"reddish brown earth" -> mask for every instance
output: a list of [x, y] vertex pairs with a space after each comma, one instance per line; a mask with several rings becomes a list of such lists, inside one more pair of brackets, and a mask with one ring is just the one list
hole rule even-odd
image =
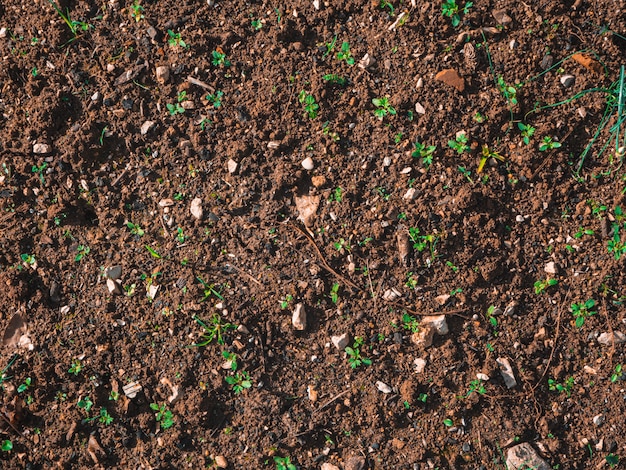
[[[3, 468], [217, 468], [277, 468], [275, 457], [288, 457], [301, 469], [316, 469], [326, 462], [342, 469], [504, 468], [507, 450], [527, 441], [554, 469], [596, 468], [626, 454], [625, 394], [620, 367], [626, 360], [620, 341], [597, 342], [599, 334], [625, 331], [623, 246], [626, 176], [613, 141], [602, 151], [617, 120], [614, 112], [582, 162], [580, 156], [602, 122], [608, 96], [615, 98], [626, 46], [623, 2], [476, 2], [453, 28], [438, 2], [370, 3], [349, 1], [266, 3], [141, 0], [135, 16], [132, 2], [62, 1], [59, 9], [86, 26], [73, 33], [49, 1], [6, 1], [0, 5], [0, 110], [0, 286], [0, 324], [4, 331], [0, 452]], [[445, 313], [449, 330], [426, 349], [412, 341], [410, 328], [429, 331], [421, 316]], [[361, 355], [372, 362], [352, 369], [346, 353], [333, 347], [330, 336], [343, 334], [362, 339]], [[224, 369], [224, 352], [237, 354], [237, 373], [249, 373], [249, 387], [235, 394], [232, 369]], [[222, 341], [198, 346], [214, 314], [223, 326]], [[508, 389], [495, 359], [508, 357], [518, 384]], [[107, 290], [106, 267], [121, 266], [120, 295]], [[592, 315], [576, 326], [571, 306], [593, 299]], [[415, 141], [436, 148], [430, 165], [412, 156]], [[308, 314], [305, 330], [295, 330], [290, 313], [301, 302]], [[395, 112], [378, 120], [372, 100], [387, 97]], [[458, 155], [447, 143], [465, 130], [470, 149]], [[295, 203], [303, 195], [320, 204], [308, 218]], [[319, 105], [312, 118], [305, 113], [302, 90]], [[538, 150], [545, 135], [563, 144], [558, 149]], [[536, 128], [525, 146], [517, 122]], [[498, 76], [516, 92], [516, 103], [497, 86]], [[356, 64], [336, 58], [346, 41]], [[483, 145], [497, 154], [479, 171]], [[202, 199], [202, 219], [190, 214], [193, 199]], [[549, 279], [559, 282], [536, 294], [535, 282]], [[131, 382], [142, 387], [132, 399], [122, 389]], [[171, 411], [173, 425], [154, 411], [150, 405]], [[166, 83], [156, 78], [159, 65], [171, 72]], [[231, 66], [211, 63], [221, 50]], [[331, 73], [347, 80], [343, 86], [324, 79]], [[424, 359], [426, 369], [416, 373], [414, 360]], [[168, 44], [177, 33], [187, 46]], [[149, 286], [160, 286], [153, 300], [147, 296]], [[155, 124], [143, 135], [140, 128], [147, 120]], [[566, 88], [560, 80], [567, 74], [575, 78]], [[15, 344], [22, 333], [32, 344]], [[358, 66], [366, 52], [374, 61]], [[488, 376], [481, 389], [476, 373]], [[309, 156], [314, 169], [300, 165]], [[539, 106], [567, 101], [547, 110]], [[390, 301], [392, 287], [401, 295]]]

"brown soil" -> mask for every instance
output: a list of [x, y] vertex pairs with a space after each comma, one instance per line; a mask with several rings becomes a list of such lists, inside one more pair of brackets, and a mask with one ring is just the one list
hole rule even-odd
[[[274, 457], [288, 457], [303, 470], [329, 463], [345, 469], [503, 468], [508, 446], [529, 441], [555, 469], [596, 468], [609, 454], [626, 455], [623, 381], [615, 367], [626, 362], [622, 344], [599, 345], [597, 335], [625, 329], [623, 227], [625, 176], [613, 141], [601, 152], [616, 121], [613, 116], [580, 166], [580, 156], [602, 122], [607, 92], [590, 93], [554, 108], [532, 111], [590, 88], [606, 88], [618, 80], [626, 46], [626, 23], [618, 1], [476, 2], [453, 28], [437, 2], [390, 3], [342, 1], [267, 3], [142, 0], [135, 20], [131, 1], [60, 1], [60, 10], [86, 26], [73, 33], [48, 1], [7, 0], [1, 4], [0, 189], [0, 322], [6, 328], [0, 366], [4, 369], [0, 422], [3, 468], [214, 468], [225, 458], [230, 468], [276, 468]], [[425, 350], [411, 341], [408, 320], [445, 312], [449, 330]], [[351, 369], [347, 354], [333, 347], [331, 336], [344, 333], [363, 340], [360, 351], [371, 363]], [[235, 394], [232, 369], [224, 369], [224, 352], [237, 354], [238, 373], [249, 373], [249, 387]], [[304, 227], [295, 200], [304, 195], [320, 205]], [[105, 268], [121, 265], [121, 296], [108, 292]], [[590, 300], [596, 313], [577, 326], [570, 305]], [[224, 335], [201, 347], [203, 327], [219, 317]], [[495, 361], [509, 358], [518, 384], [508, 390]], [[436, 147], [431, 166], [412, 156], [416, 141]], [[303, 332], [293, 329], [291, 313], [302, 302], [309, 318]], [[396, 112], [378, 120], [372, 99], [385, 97]], [[465, 130], [470, 150], [458, 155], [447, 143]], [[305, 114], [302, 90], [319, 104], [315, 118]], [[32, 341], [31, 350], [12, 341], [16, 325]], [[537, 128], [528, 145], [523, 144], [518, 121]], [[355, 65], [336, 58], [343, 42], [349, 43]], [[189, 213], [192, 199], [201, 197], [204, 216], [198, 220]], [[516, 90], [516, 104], [495, 83], [499, 76]], [[563, 143], [560, 148], [538, 151], [544, 135]], [[446, 68], [460, 75], [452, 85], [435, 78]], [[482, 145], [505, 159], [490, 158], [479, 172]], [[135, 397], [127, 398], [122, 387], [136, 381], [142, 389]], [[171, 410], [174, 425], [157, 415], [151, 404]], [[559, 283], [536, 294], [535, 281], [556, 279]], [[157, 81], [156, 67], [168, 66], [169, 81]], [[344, 86], [324, 79], [330, 73], [346, 79]], [[212, 63], [222, 50], [231, 66]], [[366, 53], [376, 60], [367, 67], [357, 65]], [[49, 154], [34, 153], [35, 144], [49, 145]], [[416, 373], [414, 360], [425, 359], [425, 371]], [[177, 32], [188, 47], [169, 44]], [[478, 391], [477, 372], [490, 377]], [[576, 80], [566, 88], [560, 80], [569, 73]], [[300, 166], [305, 157], [313, 159], [313, 171]], [[394, 287], [402, 295], [392, 300], [384, 294]], [[160, 287], [153, 300], [146, 295], [150, 285]], [[391, 393], [380, 392], [377, 381], [392, 387]], [[140, 132], [145, 121], [154, 123], [147, 133]], [[407, 21], [390, 28], [403, 12]], [[556, 275], [544, 270], [553, 261]], [[133, 234], [129, 222], [144, 230]]]

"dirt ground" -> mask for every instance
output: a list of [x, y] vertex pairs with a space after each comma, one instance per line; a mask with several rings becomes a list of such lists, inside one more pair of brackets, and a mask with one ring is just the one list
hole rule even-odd
[[468, 2], [291, 0], [285, 2], [113, 0], [101, 1], [5, 0], [0, 6], [0, 318], [1, 350], [0, 467], [10, 469], [95, 468], [372, 469], [507, 469], [506, 458], [518, 444], [528, 443], [549, 469], [613, 468], [626, 453], [624, 349], [625, 340], [626, 172], [622, 165], [626, 137], [625, 18], [623, 1]]

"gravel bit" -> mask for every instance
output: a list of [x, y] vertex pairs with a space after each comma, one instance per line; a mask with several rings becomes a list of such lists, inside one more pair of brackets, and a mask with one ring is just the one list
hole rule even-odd
[[391, 387], [383, 382], [379, 381], [377, 381], [376, 384], [377, 389], [383, 393], [388, 394], [392, 393], [392, 391], [393, 391]]
[[303, 303], [298, 303], [295, 307], [292, 316], [292, 323], [293, 327], [297, 330], [302, 331], [306, 329], [307, 318], [305, 309]]

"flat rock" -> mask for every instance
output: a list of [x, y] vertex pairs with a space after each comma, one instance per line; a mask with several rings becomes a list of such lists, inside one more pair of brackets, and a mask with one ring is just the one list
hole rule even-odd
[[438, 315], [434, 316], [426, 316], [422, 317], [420, 324], [422, 325], [429, 324], [433, 327], [435, 332], [440, 335], [446, 335], [449, 331], [445, 315]]
[[413, 361], [414, 369], [414, 370], [416, 374], [420, 374], [424, 371], [427, 364], [426, 360], [422, 358], [417, 358]]
[[362, 470], [365, 468], [365, 464], [366, 462], [364, 457], [360, 456], [352, 456], [354, 457], [350, 457], [345, 463], [344, 466], [344, 470]]
[[301, 220], [306, 227], [311, 227], [313, 226], [320, 201], [320, 197], [316, 195], [315, 196], [307, 195], [302, 196], [295, 196], [295, 201], [296, 207], [299, 213], [298, 220]]
[[530, 444], [526, 443], [523, 443], [510, 448], [507, 452], [507, 458], [506, 463], [508, 470], [519, 470], [531, 468], [535, 470], [550, 470], [551, 468], [549, 464], [539, 456]]
[[295, 307], [292, 316], [292, 323], [293, 327], [297, 330], [302, 331], [306, 329], [307, 318], [305, 309], [303, 303], [298, 303]]
[[566, 88], [567, 88], [571, 87], [574, 83], [576, 78], [572, 75], [566, 75], [568, 74], [560, 76], [560, 80], [561, 84]]
[[506, 10], [501, 9], [497, 9], [492, 11], [493, 18], [497, 20], [496, 21], [502, 25], [506, 25], [512, 22], [512, 18], [506, 13]]
[[311, 157], [306, 157], [301, 163], [302, 167], [306, 170], [310, 170], [309, 171], [314, 169], [314, 163]]
[[452, 69], [444, 69], [436, 74], [435, 79], [455, 88], [460, 92], [464, 92], [465, 84], [464, 79], [460, 76], [456, 70]]
[[122, 267], [119, 265], [115, 265], [117, 266], [112, 266], [105, 269], [105, 276], [109, 279], [116, 280], [120, 278], [122, 274]]
[[498, 365], [502, 376], [504, 380], [505, 384], [509, 389], [515, 387], [517, 384], [512, 368], [508, 359], [503, 357], [495, 359]]
[[229, 159], [227, 163], [228, 172], [231, 174], [237, 173], [236, 172], [238, 168], [238, 163], [232, 159]]
[[619, 331], [615, 331], [611, 333], [608, 332], [600, 334], [597, 339], [598, 343], [602, 345], [608, 346], [614, 344], [612, 343], [619, 344], [626, 342], [626, 335]]
[[350, 336], [346, 333], [343, 334], [338, 336], [331, 336], [331, 341], [332, 343], [338, 350], [343, 351], [349, 344]]
[[191, 201], [190, 207], [190, 211], [191, 215], [200, 221], [203, 217], [202, 199], [197, 197]]
[[377, 389], [383, 393], [385, 394], [389, 394], [393, 392], [392, 388], [388, 385], [381, 381], [377, 381], [376, 384]]
[[147, 120], [141, 126], [140, 131], [141, 135], [145, 135], [152, 130], [155, 126], [155, 122]]
[[340, 468], [332, 464], [328, 463], [323, 463], [320, 468], [320, 470], [340, 470]]
[[108, 291], [112, 294], [119, 295], [122, 293], [120, 282], [116, 280], [111, 279], [107, 279], [106, 282], [107, 287]]
[[557, 268], [555, 262], [552, 261], [545, 264], [544, 271], [549, 274], [557, 274]]
[[170, 77], [170, 71], [169, 67], [165, 66], [158, 66], [155, 71], [156, 75], [156, 79], [158, 83], [164, 84], [168, 82]]

